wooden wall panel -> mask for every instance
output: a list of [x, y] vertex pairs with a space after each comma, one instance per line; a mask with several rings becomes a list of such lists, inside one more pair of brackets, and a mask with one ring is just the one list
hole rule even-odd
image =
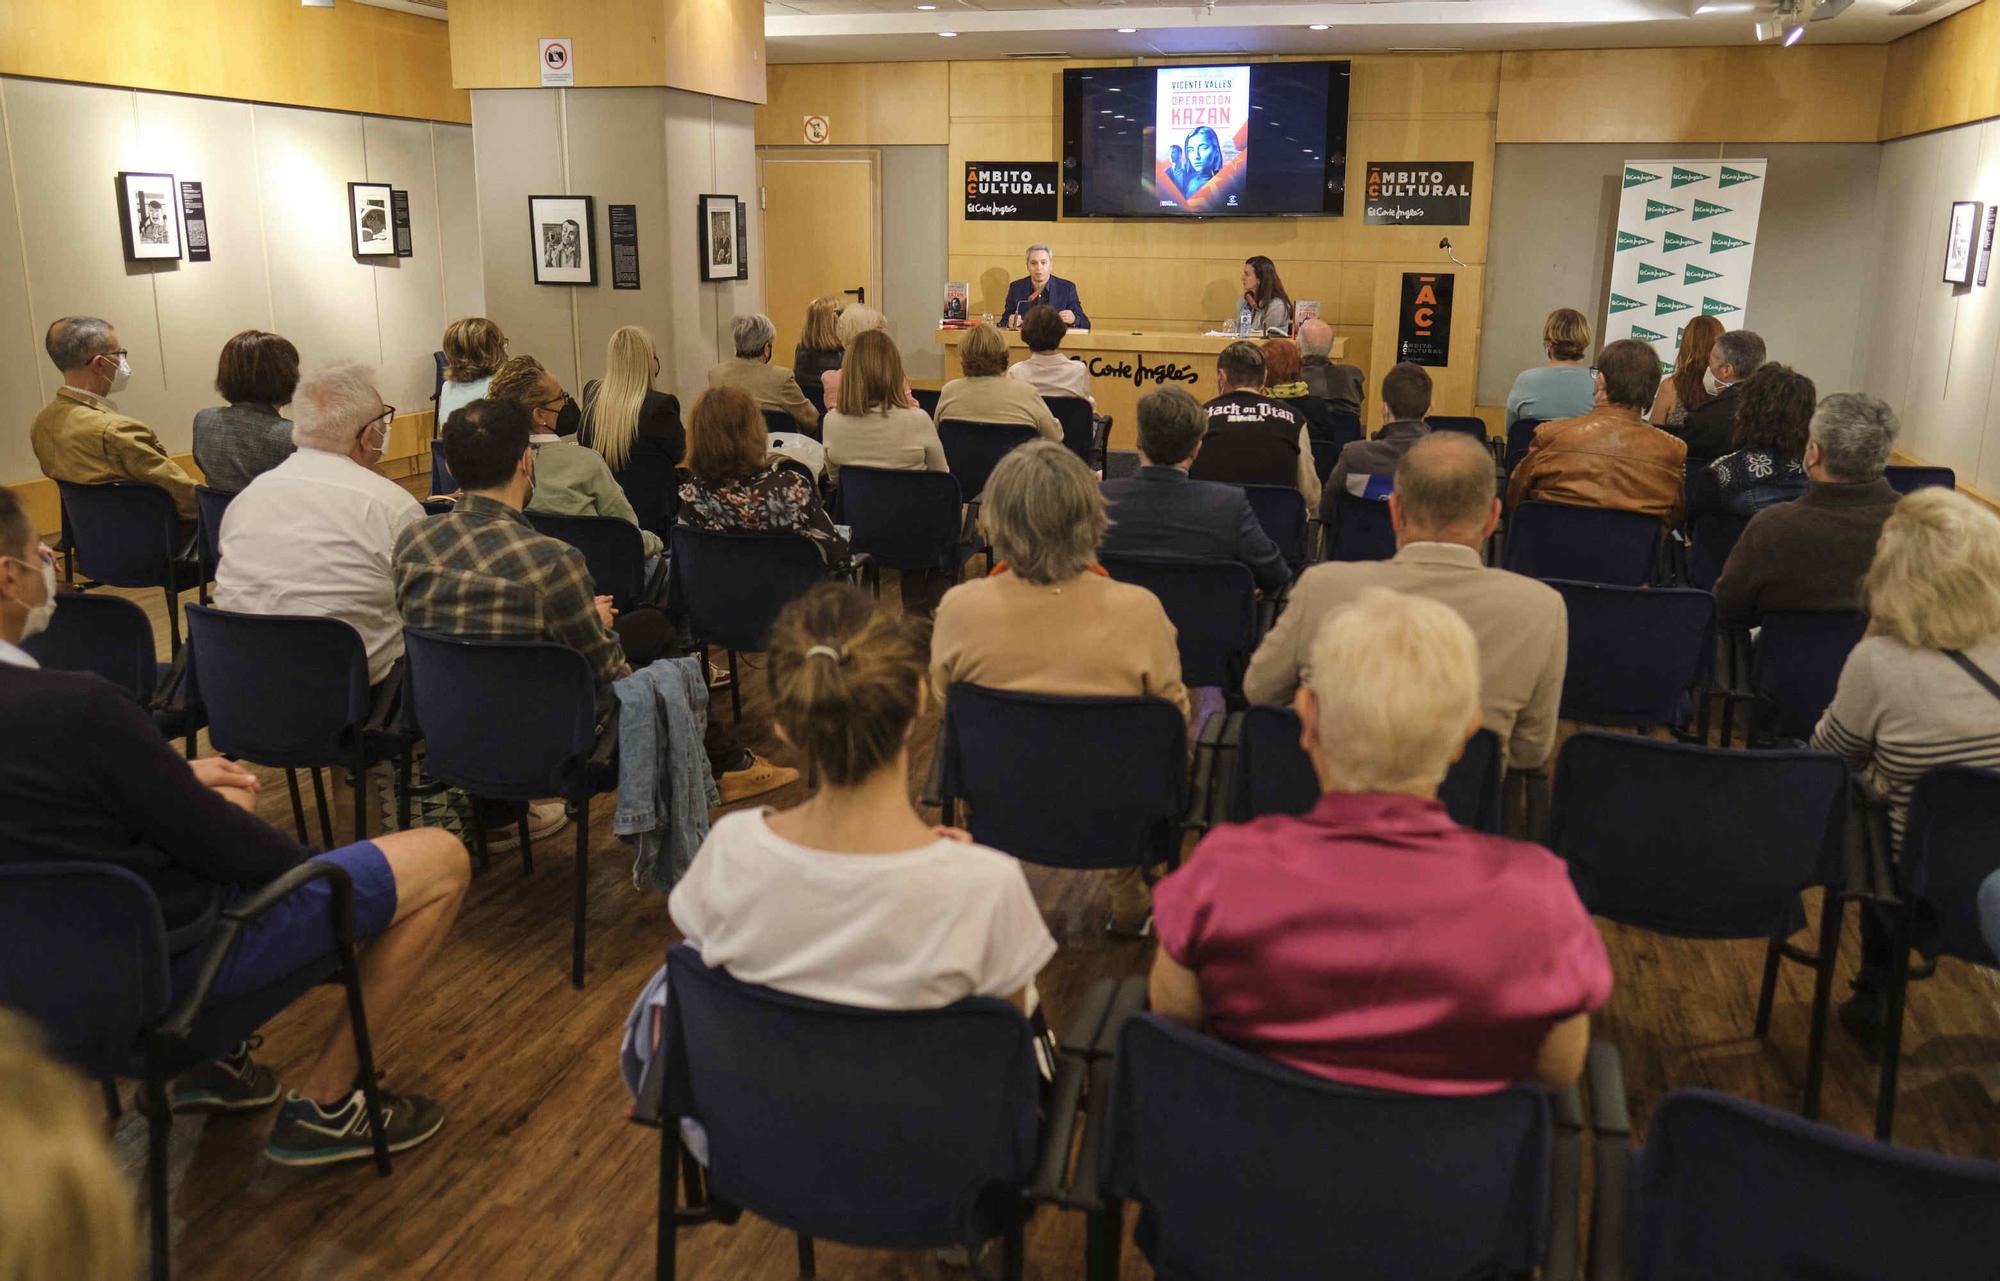
[[1885, 140], [2000, 116], [2000, 4], [1987, 0], [1900, 39], [1888, 47], [1886, 80], [1880, 113], [1879, 136]]
[[667, 0], [665, 75], [661, 83], [673, 88], [751, 103], [764, 103], [766, 92], [763, 0]]
[[878, 64], [793, 64], [770, 67], [766, 103], [756, 112], [756, 142], [761, 146], [794, 146], [802, 144], [803, 118], [810, 113], [827, 116], [831, 129], [829, 143], [836, 146], [943, 145], [949, 141], [949, 112], [943, 108], [949, 99], [951, 78], [945, 62], [896, 63], [892, 71]]
[[577, 87], [646, 86], [664, 83], [667, 10], [665, 0], [472, 0], [449, 7], [451, 73], [454, 84], [463, 89], [538, 87], [537, 42], [542, 38], [568, 36], [574, 41], [574, 74]]

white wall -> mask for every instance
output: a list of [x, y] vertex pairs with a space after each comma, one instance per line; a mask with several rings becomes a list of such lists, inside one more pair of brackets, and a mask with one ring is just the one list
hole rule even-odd
[[913, 379], [942, 379], [944, 372], [943, 351], [933, 340], [947, 280], [947, 220], [950, 202], [960, 188], [949, 179], [947, 146], [929, 146], [885, 146], [880, 148], [882, 208], [882, 309], [901, 352], [906, 372]]
[[[222, 342], [245, 327], [273, 330], [293, 339], [307, 367], [350, 358], [377, 366], [383, 396], [406, 412], [425, 408], [433, 385], [432, 356], [447, 320], [484, 309], [473, 201], [470, 129], [459, 126], [0, 76], [0, 328], [15, 337], [0, 340], [0, 408], [16, 429], [0, 432], [0, 484], [38, 476], [25, 425], [62, 381], [41, 350], [45, 326], [63, 314], [99, 314], [116, 325], [135, 372], [118, 405], [151, 424], [171, 453], [189, 450], [193, 412], [218, 400], [212, 385]], [[123, 256], [114, 181], [120, 170], [160, 171], [203, 183], [213, 260], [127, 264]], [[384, 182], [411, 192], [413, 258], [353, 257], [346, 219], [347, 182]]]

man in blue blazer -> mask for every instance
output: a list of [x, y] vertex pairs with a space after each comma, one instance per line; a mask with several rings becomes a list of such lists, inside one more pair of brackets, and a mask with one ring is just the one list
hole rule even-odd
[[1065, 324], [1073, 329], [1089, 329], [1090, 322], [1081, 305], [1076, 287], [1071, 281], [1051, 275], [1052, 256], [1048, 245], [1037, 244], [1029, 246], [1026, 256], [1028, 275], [1010, 283], [1002, 318], [1004, 326], [1018, 328], [1024, 316], [1032, 307], [1045, 304], [1054, 307]]
[[1269, 594], [1290, 582], [1291, 572], [1278, 548], [1260, 525], [1242, 489], [1235, 485], [1189, 479], [1187, 472], [1206, 430], [1207, 417], [1200, 403], [1178, 385], [1152, 389], [1139, 399], [1137, 410], [1140, 468], [1133, 476], [1104, 482], [1101, 488], [1110, 505], [1111, 524], [1100, 545], [1101, 554], [1237, 561], [1249, 568], [1258, 587]]

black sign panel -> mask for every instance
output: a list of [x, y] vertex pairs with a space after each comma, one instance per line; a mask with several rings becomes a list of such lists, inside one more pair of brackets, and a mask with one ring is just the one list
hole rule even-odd
[[1454, 274], [1405, 272], [1402, 278], [1397, 349], [1397, 360], [1433, 367], [1447, 366], [1451, 327]]
[[203, 187], [201, 182], [184, 181], [179, 184], [182, 206], [186, 254], [189, 262], [206, 262], [212, 260], [208, 227], [206, 222]]
[[391, 215], [396, 257], [413, 257], [413, 242], [409, 193], [405, 190], [391, 189]]
[[608, 211], [612, 283], [613, 290], [637, 290], [641, 288], [637, 225], [635, 204], [609, 204]]
[[1365, 225], [1467, 226], [1471, 222], [1473, 162], [1368, 162], [1366, 173], [1364, 215]]
[[967, 220], [1054, 221], [1057, 217], [1057, 203], [1060, 186], [1059, 165], [1054, 162], [966, 162], [964, 215]]
[[746, 281], [749, 277], [747, 226], [747, 203], [739, 198], [736, 202], [737, 271], [736, 279]]

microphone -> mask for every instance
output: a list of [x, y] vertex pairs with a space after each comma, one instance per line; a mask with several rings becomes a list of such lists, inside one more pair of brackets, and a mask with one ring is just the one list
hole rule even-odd
[[1469, 269], [1467, 265], [1457, 258], [1449, 238], [1445, 237], [1440, 240], [1439, 247], [1445, 254], [1449, 260], [1460, 267]]

